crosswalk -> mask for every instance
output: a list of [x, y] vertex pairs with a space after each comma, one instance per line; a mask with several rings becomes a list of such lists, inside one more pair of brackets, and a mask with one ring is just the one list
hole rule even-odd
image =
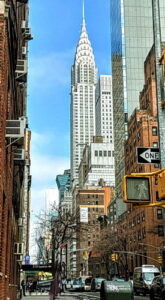
[[76, 293], [76, 297], [77, 295], [78, 299], [83, 300], [95, 300], [100, 299], [100, 293], [94, 293], [86, 292], [88, 293], [83, 292], [81, 293]]
[[[56, 297], [56, 300], [90, 300], [95, 300], [100, 299], [100, 297], [99, 293], [81, 292], [64, 292], [66, 293], [62, 293]], [[23, 297], [23, 300], [49, 300], [50, 298], [49, 293], [33, 292], [30, 296], [28, 292], [26, 295], [26, 297]]]

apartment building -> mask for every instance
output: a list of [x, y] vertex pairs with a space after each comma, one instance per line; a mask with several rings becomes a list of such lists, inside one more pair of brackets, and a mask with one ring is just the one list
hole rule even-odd
[[30, 170], [30, 133], [28, 129], [27, 110], [27, 63], [28, 41], [32, 39], [31, 33], [28, 24], [28, 0], [9, 0], [11, 1], [1, 0], [0, 3], [0, 63], [1, 67], [0, 72], [0, 122], [1, 126], [0, 131], [0, 217], [0, 300], [9, 299], [16, 300], [20, 282], [19, 273], [24, 259], [23, 255], [28, 255], [29, 247], [28, 241], [29, 231], [29, 206], [30, 195], [29, 193], [31, 181]]
[[77, 194], [76, 201], [77, 205], [76, 214], [77, 222], [76, 237], [77, 267], [77, 276], [84, 275], [88, 275], [88, 257], [89, 253], [92, 249], [97, 241], [99, 241], [100, 235], [100, 224], [98, 218], [103, 215], [107, 215], [107, 207], [109, 203], [111, 195], [110, 191], [110, 187], [93, 187], [95, 186], [80, 190], [79, 190]]

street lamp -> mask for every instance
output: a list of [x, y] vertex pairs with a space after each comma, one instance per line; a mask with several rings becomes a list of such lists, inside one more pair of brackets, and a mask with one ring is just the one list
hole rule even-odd
[[158, 249], [160, 252], [161, 248], [159, 247], [157, 247], [150, 244], [144, 243], [137, 243], [140, 245], [149, 246], [153, 248]]
[[157, 250], [159, 253], [158, 252], [159, 256], [157, 257], [157, 261], [158, 261], [160, 265], [160, 270], [162, 274], [162, 261], [163, 263], [162, 258], [162, 248], [160, 247], [155, 246], [151, 244], [145, 243], [137, 243], [140, 245], [148, 246]]

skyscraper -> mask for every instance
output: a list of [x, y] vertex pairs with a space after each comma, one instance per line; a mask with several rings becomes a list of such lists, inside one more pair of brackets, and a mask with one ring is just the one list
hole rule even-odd
[[113, 133], [113, 108], [112, 87], [112, 76], [110, 75], [100, 75], [100, 77], [97, 84], [96, 91], [96, 136], [100, 136], [104, 137], [104, 142], [110, 143], [112, 146], [112, 150], [114, 150], [113, 147], [114, 140]]
[[[143, 87], [144, 79], [144, 61], [153, 43], [153, 32], [152, 9], [152, 0], [111, 0], [111, 40], [112, 62], [113, 93], [114, 111], [114, 127], [115, 157], [116, 165], [115, 163], [116, 175], [116, 188], [118, 197], [121, 198], [121, 179], [124, 173], [125, 166], [124, 165], [124, 142], [127, 137], [127, 122], [134, 109], [139, 106], [139, 94]], [[165, 0], [159, 0], [160, 4], [161, 29], [162, 33], [162, 41], [165, 41], [165, 24], [164, 20], [165, 16]]]
[[70, 189], [70, 169], [68, 170], [64, 170], [64, 174], [62, 175], [57, 175], [56, 178], [56, 182], [58, 187], [59, 193], [59, 200], [60, 204], [64, 199], [64, 195], [66, 191], [67, 193]]
[[84, 12], [84, 3], [83, 6], [83, 16], [81, 33], [79, 41], [77, 47], [73, 66], [71, 72], [71, 179], [74, 185], [78, 183], [78, 170], [79, 164], [81, 159], [84, 146], [92, 141], [92, 138], [95, 134], [95, 93], [97, 78], [97, 68], [96, 68], [94, 56], [90, 41], [89, 40], [86, 28]]

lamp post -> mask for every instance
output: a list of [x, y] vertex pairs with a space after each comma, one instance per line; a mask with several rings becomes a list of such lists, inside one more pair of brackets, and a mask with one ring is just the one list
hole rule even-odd
[[[151, 244], [145, 243], [137, 243], [140, 245], [148, 246], [155, 249], [159, 252], [159, 254], [158, 261], [160, 265], [160, 270], [162, 274], [162, 248], [160, 247], [155, 246]], [[160, 257], [161, 259], [160, 261], [159, 259]]]

